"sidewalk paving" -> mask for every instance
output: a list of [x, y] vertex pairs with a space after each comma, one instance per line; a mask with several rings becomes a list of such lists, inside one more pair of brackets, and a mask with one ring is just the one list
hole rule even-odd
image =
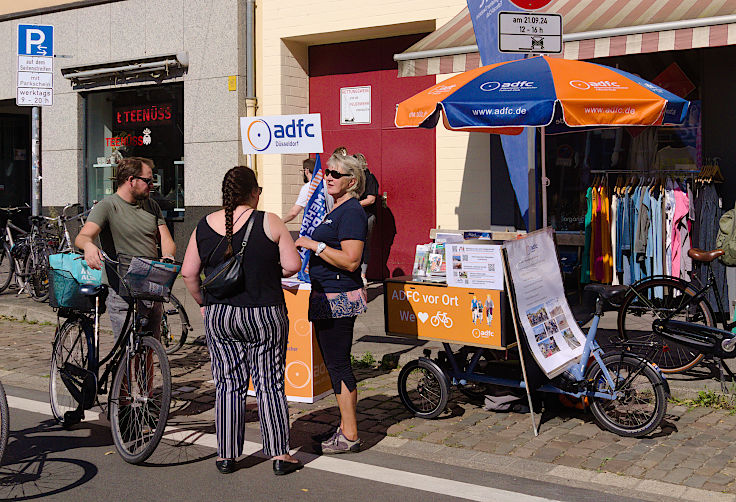
[[[691, 409], [671, 403], [662, 428], [645, 439], [625, 439], [600, 429], [589, 414], [561, 407], [543, 412], [539, 436], [534, 438], [528, 414], [490, 412], [458, 391], [452, 392], [446, 413], [434, 420], [418, 419], [409, 414], [397, 398], [397, 371], [373, 367], [356, 370], [359, 392], [358, 416], [360, 433], [366, 447], [405, 456], [587, 488], [592, 487], [613, 495], [617, 493], [649, 500], [736, 500], [736, 449], [730, 447], [736, 440], [736, 417], [727, 411], [704, 408]], [[0, 377], [4, 384], [44, 391], [48, 389], [49, 361], [57, 316], [50, 307], [10, 293], [0, 295], [0, 358]], [[170, 357], [174, 392], [170, 425], [207, 431], [213, 431], [214, 390], [206, 347], [190, 343]], [[383, 324], [383, 299], [379, 285], [369, 289], [369, 311], [356, 322], [354, 353], [356, 359], [369, 352], [379, 362], [384, 355], [399, 356], [400, 365], [419, 356], [426, 347], [434, 351], [441, 346], [436, 342], [417, 342], [385, 336]], [[292, 446], [311, 451], [310, 435], [327, 430], [338, 422], [339, 414], [334, 396], [329, 396], [314, 404], [290, 403]], [[719, 384], [705, 372], [674, 377], [669, 380], [675, 397], [688, 398], [704, 388], [719, 390]], [[193, 303], [180, 286], [175, 292], [185, 305], [194, 325], [188, 343], [203, 334], [202, 319]], [[254, 399], [249, 399], [248, 435], [257, 434], [257, 410]], [[109, 329], [106, 318], [102, 327]]]

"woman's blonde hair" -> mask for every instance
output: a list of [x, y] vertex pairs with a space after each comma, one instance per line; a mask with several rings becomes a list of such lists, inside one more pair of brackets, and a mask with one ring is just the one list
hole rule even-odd
[[328, 159], [327, 164], [331, 169], [335, 169], [339, 166], [342, 167], [345, 173], [356, 180], [356, 183], [349, 187], [347, 191], [352, 197], [359, 198], [363, 192], [365, 187], [365, 175], [360, 161], [352, 156], [346, 156], [338, 154], [334, 154]]

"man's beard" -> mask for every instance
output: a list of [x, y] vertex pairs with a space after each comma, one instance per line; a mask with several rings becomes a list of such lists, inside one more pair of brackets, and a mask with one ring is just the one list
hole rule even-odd
[[135, 199], [139, 201], [148, 199], [150, 196], [150, 191], [143, 191], [139, 192], [134, 192], [133, 195]]

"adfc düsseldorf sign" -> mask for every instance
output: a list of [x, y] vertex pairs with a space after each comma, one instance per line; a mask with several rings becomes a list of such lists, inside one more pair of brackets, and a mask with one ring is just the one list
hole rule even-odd
[[323, 153], [323, 147], [320, 114], [305, 114], [301, 115], [266, 116], [256, 117], [240, 117], [242, 146], [244, 154], [292, 154]]
[[511, 3], [523, 10], [529, 11], [536, 10], [540, 9], [549, 4], [552, 0], [510, 0]]

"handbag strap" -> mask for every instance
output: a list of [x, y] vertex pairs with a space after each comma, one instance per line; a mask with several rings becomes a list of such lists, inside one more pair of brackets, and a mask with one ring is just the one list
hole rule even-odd
[[[238, 254], [242, 256], [243, 254], [249, 239], [250, 234], [252, 230], [255, 217], [254, 219], [251, 215], [247, 224], [248, 225], [242, 243], [241, 248]], [[254, 214], [259, 211], [254, 210]]]
[[[212, 256], [226, 238], [225, 234], [218, 243], [208, 255], [205, 261], [204, 266], [205, 267], [209, 266], [209, 263]], [[233, 223], [233, 227], [239, 220], [247, 211], [243, 211]], [[248, 219], [251, 223], [250, 222], [250, 226], [252, 226], [252, 215], [257, 211], [254, 209]], [[249, 235], [250, 231], [251, 230], [247, 229], [246, 231]]]

